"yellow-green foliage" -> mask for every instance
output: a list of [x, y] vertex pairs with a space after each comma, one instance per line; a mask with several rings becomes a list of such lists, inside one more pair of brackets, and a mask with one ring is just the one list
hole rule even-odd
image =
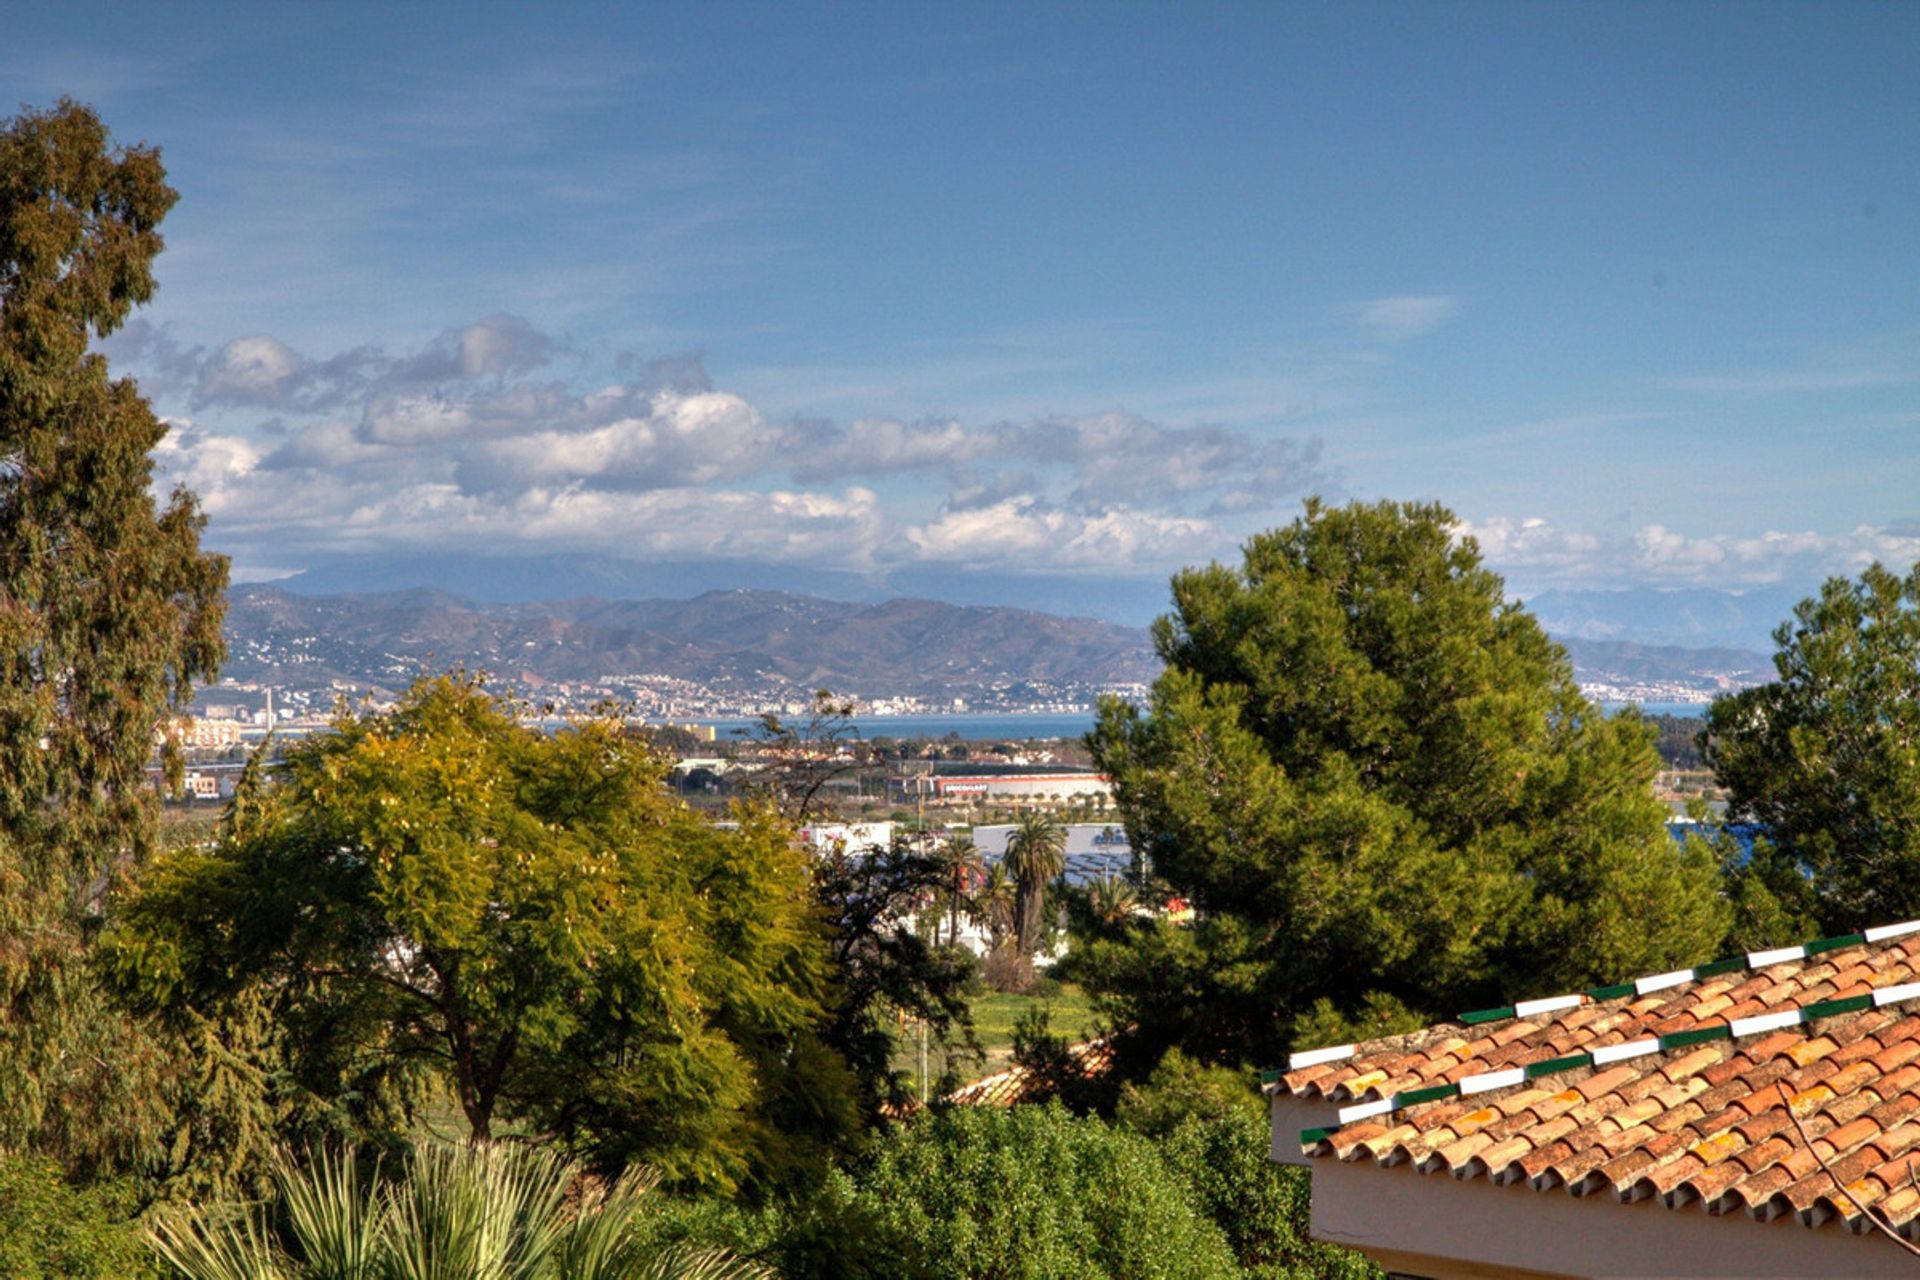
[[0, 1274], [11, 1280], [137, 1280], [157, 1273], [142, 1244], [126, 1188], [105, 1184], [83, 1189], [67, 1184], [55, 1162], [43, 1158], [0, 1155]]
[[788, 1174], [852, 1124], [845, 1070], [815, 1037], [828, 987], [827, 959], [801, 858], [783, 825], [767, 811], [741, 810], [736, 829], [719, 829], [685, 808], [662, 786], [662, 764], [616, 719], [589, 720], [550, 735], [526, 727], [473, 680], [446, 676], [417, 684], [390, 713], [345, 715], [331, 734], [294, 748], [278, 781], [238, 802], [229, 832], [212, 851], [178, 851], [159, 864], [108, 943], [121, 988], [149, 1008], [217, 1013], [242, 992], [264, 992], [273, 1003], [291, 1075], [306, 1094], [358, 1107], [373, 1124], [381, 1095], [404, 1099], [403, 1083], [429, 1076], [448, 1086], [477, 1138], [511, 1123], [560, 1136], [608, 1167], [643, 1158], [673, 1181], [727, 1190], [751, 1174]]
[[272, 1209], [252, 1204], [176, 1208], [158, 1214], [150, 1237], [155, 1251], [181, 1280], [580, 1280], [772, 1280], [763, 1268], [714, 1249], [652, 1243], [646, 1226], [659, 1202], [650, 1174], [631, 1174], [611, 1184], [579, 1179], [579, 1170], [535, 1148], [484, 1144], [413, 1148], [390, 1178], [371, 1177], [350, 1160], [318, 1151], [303, 1161], [282, 1158], [275, 1171]]

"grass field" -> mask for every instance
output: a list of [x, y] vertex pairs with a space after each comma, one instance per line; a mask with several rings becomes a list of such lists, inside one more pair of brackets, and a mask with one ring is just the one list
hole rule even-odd
[[[1074, 984], [1063, 984], [1057, 994], [1047, 997], [989, 993], [975, 998], [969, 1003], [976, 1037], [986, 1057], [980, 1061], [968, 1061], [956, 1053], [951, 1066], [964, 1081], [1004, 1069], [1010, 1062], [1015, 1026], [1027, 1011], [1038, 1006], [1049, 1011], [1053, 1033], [1075, 1041], [1092, 1036], [1096, 1019], [1089, 998]], [[896, 1041], [895, 1067], [917, 1079], [919, 1070], [917, 1029], [909, 1025]], [[928, 1075], [937, 1079], [947, 1065], [937, 1049], [929, 1049]]]

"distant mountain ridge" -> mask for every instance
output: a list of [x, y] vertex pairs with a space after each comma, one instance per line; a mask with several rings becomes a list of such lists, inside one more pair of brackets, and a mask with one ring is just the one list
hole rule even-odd
[[1727, 647], [1694, 648], [1669, 645], [1648, 645], [1634, 642], [1555, 637], [1568, 651], [1578, 677], [1584, 682], [1599, 682], [1617, 686], [1667, 683], [1704, 691], [1727, 687], [1741, 687], [1773, 679], [1774, 671], [1771, 658], [1760, 651]]
[[1146, 630], [1085, 618], [1070, 618], [1005, 607], [959, 606], [918, 598], [855, 605], [778, 591], [716, 590], [688, 600], [604, 600], [592, 597], [530, 604], [482, 604], [430, 588], [365, 595], [304, 595], [259, 585], [234, 588], [228, 609], [229, 679], [329, 680], [394, 688], [423, 671], [463, 664], [510, 678], [576, 681], [615, 675], [658, 674], [720, 687], [829, 687], [851, 695], [928, 694], [1026, 682], [1112, 684], [1150, 681], [1160, 668]]
[[1526, 600], [1527, 607], [1556, 639], [1623, 642], [1654, 646], [1771, 652], [1773, 630], [1789, 617], [1795, 604], [1813, 592], [1813, 587], [1774, 586], [1735, 592], [1706, 588], [1555, 589], [1542, 592]]
[[[1160, 668], [1147, 630], [1088, 618], [909, 598], [852, 603], [787, 592], [745, 589], [713, 591], [688, 599], [609, 600], [591, 597], [536, 603], [482, 603], [436, 589], [333, 595], [298, 594], [268, 585], [237, 586], [229, 597], [227, 678], [322, 688], [335, 681], [358, 687], [400, 688], [422, 673], [463, 665], [517, 684], [656, 674], [723, 689], [828, 688], [850, 695], [964, 697], [983, 689], [1028, 684], [1088, 686], [1151, 682]], [[1581, 680], [1620, 686], [1670, 683], [1700, 692], [1771, 678], [1770, 661], [1756, 649], [1645, 644], [1562, 636]]]

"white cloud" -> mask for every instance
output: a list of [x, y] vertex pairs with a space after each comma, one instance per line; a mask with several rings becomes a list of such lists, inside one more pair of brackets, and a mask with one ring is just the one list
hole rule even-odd
[[773, 469], [783, 434], [766, 422], [755, 408], [737, 396], [718, 392], [684, 394], [662, 390], [637, 407], [621, 396], [608, 399], [620, 408], [638, 407], [640, 411], [600, 425], [571, 429], [537, 430], [481, 444], [462, 475], [483, 483], [562, 483], [581, 479], [637, 490], [736, 480]]
[[497, 315], [444, 331], [412, 352], [393, 354], [365, 345], [316, 360], [265, 334], [236, 339], [208, 354], [145, 330], [120, 353], [132, 362], [164, 367], [170, 386], [222, 422], [270, 411], [277, 440], [183, 421], [161, 453], [158, 481], [194, 487], [213, 519], [210, 538], [252, 564], [283, 566], [306, 554], [459, 548], [573, 548], [613, 555], [736, 558], [857, 571], [926, 562], [1025, 572], [1161, 573], [1189, 560], [1230, 554], [1243, 529], [1219, 523], [1229, 513], [1250, 523], [1286, 511], [1317, 475], [1317, 446], [1215, 425], [1175, 425], [1120, 411], [1019, 421], [771, 420], [743, 396], [711, 387], [697, 359], [637, 367], [634, 380], [585, 390], [536, 376], [561, 347], [518, 317]]
[[904, 536], [921, 561], [956, 564], [975, 569], [1100, 569], [1203, 558], [1217, 553], [1223, 540], [1221, 531], [1205, 521], [1119, 508], [1087, 514], [1050, 508], [1033, 497], [1019, 497], [983, 506], [944, 510], [935, 520], [907, 529]]
[[1657, 524], [1644, 525], [1625, 536], [1603, 536], [1590, 531], [1565, 528], [1539, 517], [1520, 519], [1498, 516], [1478, 521], [1461, 521], [1455, 528], [1460, 535], [1474, 537], [1492, 568], [1540, 584], [1702, 586], [1737, 588], [1799, 581], [1837, 573], [1854, 574], [1877, 560], [1902, 572], [1920, 560], [1920, 531], [1863, 524], [1839, 533], [1770, 530], [1756, 535], [1688, 534]]
[[1407, 294], [1374, 299], [1350, 305], [1349, 312], [1363, 325], [1390, 337], [1413, 337], [1430, 331], [1456, 314], [1461, 306], [1458, 298], [1447, 295], [1417, 295]]
[[257, 405], [274, 405], [283, 398], [289, 385], [308, 363], [287, 345], [268, 335], [253, 335], [232, 340], [219, 349], [201, 369], [196, 395], [197, 402]]

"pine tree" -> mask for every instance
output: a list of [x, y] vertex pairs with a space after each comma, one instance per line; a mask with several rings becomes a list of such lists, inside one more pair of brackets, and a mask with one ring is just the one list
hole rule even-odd
[[191, 495], [177, 490], [162, 507], [150, 496], [151, 454], [167, 431], [129, 378], [114, 379], [90, 343], [118, 329], [134, 306], [152, 298], [159, 223], [176, 199], [153, 148], [115, 146], [93, 111], [65, 99], [49, 111], [27, 111], [0, 128], [0, 1146], [35, 1145], [75, 1166], [110, 1162], [157, 1135], [150, 1085], [165, 1057], [134, 1026], [105, 1009], [84, 970], [85, 936], [117, 876], [142, 860], [153, 841], [153, 798], [142, 785], [158, 723], [187, 704], [194, 680], [210, 678], [224, 654], [220, 632], [227, 561], [199, 549], [202, 518]]
[[1670, 841], [1651, 784], [1658, 765], [1650, 730], [1637, 716], [1606, 717], [1580, 694], [1565, 653], [1517, 606], [1443, 507], [1387, 503], [1331, 509], [1311, 502], [1303, 519], [1250, 541], [1242, 567], [1214, 565], [1175, 576], [1174, 611], [1154, 628], [1165, 667], [1146, 715], [1113, 700], [1104, 705], [1092, 742], [1139, 852], [1200, 917], [1191, 927], [1138, 924], [1123, 942], [1096, 944], [1080, 967], [1117, 1025], [1134, 1027], [1148, 1052], [1175, 1043], [1202, 1061], [1277, 1061], [1289, 1044], [1391, 1029], [1520, 996], [1546, 994], [1712, 957], [1726, 931], [1713, 860]]
[[1776, 631], [1775, 681], [1716, 699], [1707, 719], [1706, 750], [1718, 782], [1728, 790], [1731, 817], [1756, 821], [1766, 834], [1753, 859], [1735, 873], [1744, 913], [1758, 923], [1811, 911], [1825, 931], [1841, 932], [1920, 916], [1920, 564], [1903, 577], [1876, 563], [1855, 580], [1832, 577]]

